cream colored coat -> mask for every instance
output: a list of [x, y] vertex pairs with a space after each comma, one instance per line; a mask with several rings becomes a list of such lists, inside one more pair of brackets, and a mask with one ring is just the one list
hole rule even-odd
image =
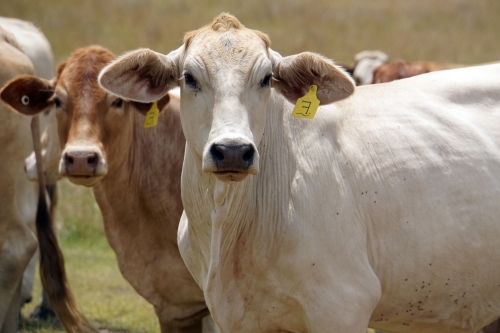
[[[0, 141], [2, 145], [0, 152], [0, 291], [0, 333], [17, 332], [17, 326], [19, 311], [21, 285], [23, 273], [35, 251], [37, 246], [36, 238], [30, 227], [34, 226], [38, 195], [37, 184], [29, 181], [23, 169], [24, 160], [30, 153], [32, 149], [32, 143], [30, 125], [31, 119], [15, 113], [8, 109], [4, 104], [0, 102]], [[10, 33], [0, 27], [0, 85], [20, 74], [34, 74], [34, 69], [30, 59], [26, 56]]]
[[[314, 84], [318, 85], [321, 104], [339, 100], [352, 93], [353, 85], [349, 78], [319, 55], [303, 54], [282, 58], [269, 49], [265, 36], [245, 28], [233, 17], [223, 14], [207, 27], [187, 35], [184, 46], [166, 56], [146, 50], [130, 53], [112, 63], [100, 73], [100, 85], [124, 97], [145, 101], [158, 98], [179, 81], [181, 88], [181, 120], [187, 141], [182, 180], [182, 192], [185, 211], [179, 230], [179, 247], [186, 264], [201, 287], [214, 320], [222, 332], [364, 332], [367, 326], [397, 332], [474, 332], [500, 315], [500, 269], [494, 264], [499, 256], [500, 206], [500, 65], [438, 72], [392, 83], [358, 88], [349, 98], [320, 107], [314, 120], [291, 118], [292, 103]], [[233, 148], [244, 145], [255, 147], [253, 161], [246, 170], [239, 165], [232, 171], [218, 169], [222, 160], [212, 150], [222, 143]], [[272, 89], [265, 83], [272, 70]]]

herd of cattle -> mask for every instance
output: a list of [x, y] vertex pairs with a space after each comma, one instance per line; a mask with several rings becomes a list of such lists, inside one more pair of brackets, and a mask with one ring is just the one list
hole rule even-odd
[[[318, 54], [306, 52], [284, 57], [270, 48], [270, 40], [264, 33], [244, 27], [236, 18], [224, 12], [203, 28], [187, 33], [181, 46], [166, 55], [143, 48], [118, 57], [99, 45], [78, 49], [55, 69], [51, 48], [43, 34], [30, 23], [0, 17], [0, 137], [3, 143], [0, 152], [0, 333], [17, 332], [20, 306], [30, 300], [39, 244], [44, 297], [36, 315], [54, 311], [68, 332], [96, 332], [73, 300], [50, 221], [57, 202], [56, 181], [65, 176], [74, 184], [92, 187], [103, 218], [107, 238], [116, 255], [122, 276], [155, 308], [162, 332], [366, 332], [367, 327], [394, 332], [475, 332], [500, 317], [500, 266], [494, 264], [500, 255], [500, 143], [500, 64], [468, 67], [456, 64], [392, 61], [381, 51], [365, 51], [355, 55], [354, 66], [339, 66]], [[321, 105], [314, 119], [291, 117], [293, 107], [308, 108], [301, 97], [314, 90]], [[497, 321], [482, 329], [486, 332], [498, 332]]]

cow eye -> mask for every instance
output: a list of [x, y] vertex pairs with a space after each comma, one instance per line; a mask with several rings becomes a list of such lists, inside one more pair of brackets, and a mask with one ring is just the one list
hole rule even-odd
[[272, 77], [272, 76], [273, 75], [269, 74], [265, 76], [260, 83], [260, 86], [263, 88], [268, 87], [270, 85], [270, 81]]
[[120, 98], [118, 98], [114, 100], [111, 105], [113, 107], [118, 108], [122, 107], [123, 103], [123, 100]]
[[190, 74], [185, 72], [184, 77], [185, 84], [191, 86], [193, 88], [198, 88], [198, 85], [196, 79]]
[[62, 103], [61, 103], [60, 99], [56, 97], [54, 100], [54, 105], [55, 103], [56, 108], [60, 108]]

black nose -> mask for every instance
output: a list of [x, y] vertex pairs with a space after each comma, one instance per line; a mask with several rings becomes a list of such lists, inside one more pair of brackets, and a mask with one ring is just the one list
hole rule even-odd
[[255, 153], [254, 146], [249, 144], [237, 145], [213, 144], [210, 149], [210, 154], [214, 163], [217, 167], [217, 171], [245, 171], [252, 165]]
[[95, 172], [96, 169], [99, 162], [99, 158], [98, 154], [94, 152], [78, 151], [74, 151], [65, 153], [63, 157], [64, 164], [70, 176], [92, 176]]

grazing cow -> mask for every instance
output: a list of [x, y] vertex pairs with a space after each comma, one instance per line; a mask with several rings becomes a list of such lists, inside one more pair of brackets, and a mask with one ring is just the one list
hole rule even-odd
[[[129, 102], [103, 91], [97, 84], [98, 72], [109, 62], [114, 59], [114, 55], [103, 47], [92, 46], [75, 51], [66, 62], [59, 66], [57, 77], [51, 81], [25, 76], [13, 81], [5, 87], [1, 97], [19, 111], [26, 114], [36, 114], [56, 105], [59, 135], [63, 149], [59, 172], [75, 184], [93, 187], [95, 197], [102, 212], [107, 239], [116, 254], [121, 272], [141, 296], [153, 304], [163, 332], [202, 332], [201, 320], [209, 314], [201, 290], [193, 279], [181, 258], [177, 244], [177, 228], [183, 209], [180, 194], [180, 180], [185, 142], [180, 123], [178, 97], [168, 94], [159, 99], [157, 105], [161, 113], [156, 127], [144, 129], [145, 113], [151, 109], [152, 104]], [[26, 107], [16, 102], [23, 93], [36, 101]]]
[[[324, 57], [308, 52], [282, 57], [269, 48], [269, 39], [263, 33], [245, 28], [236, 18], [224, 13], [207, 26], [186, 35], [182, 46], [166, 56], [143, 48], [115, 60], [100, 73], [99, 82], [105, 89], [125, 98], [146, 102], [161, 98], [173, 85], [181, 86], [181, 121], [187, 141], [181, 183], [185, 213], [179, 227], [179, 248], [188, 267], [203, 291], [212, 316], [222, 332], [364, 332], [367, 326], [388, 331], [409, 332], [474, 332], [500, 315], [500, 268], [492, 264], [499, 258], [500, 204], [500, 65], [442, 71], [385, 84], [355, 88], [351, 79]], [[322, 102], [314, 119], [291, 117], [293, 104], [310, 90]], [[298, 111], [303, 110], [315, 100], [307, 96], [299, 100]]]
[[389, 61], [389, 56], [382, 51], [374, 50], [368, 50], [357, 53], [354, 58], [354, 69], [352, 75], [357, 85], [362, 85], [371, 84], [373, 81], [373, 73], [376, 68]]
[[406, 78], [426, 73], [435, 71], [459, 68], [465, 67], [465, 65], [428, 62], [416, 62], [410, 63], [406, 61], [399, 59], [381, 65], [373, 70], [373, 79], [372, 83], [383, 83]]
[[[55, 66], [54, 59], [51, 47], [48, 41], [41, 31], [36, 28], [32, 23], [13, 18], [0, 17], [0, 26], [12, 34], [21, 48], [31, 61], [37, 76], [47, 79], [53, 78], [55, 74]], [[42, 155], [45, 179], [51, 199], [51, 212], [53, 217], [55, 212], [57, 199], [57, 187], [56, 182], [59, 177], [58, 170], [58, 163], [61, 151], [57, 134], [57, 125], [54, 112], [39, 115], [42, 125], [42, 142], [43, 146]], [[38, 259], [38, 250], [31, 260], [24, 274], [21, 295], [21, 306], [32, 300], [32, 288], [35, 274], [35, 270]], [[47, 297], [46, 293], [43, 293], [42, 300], [31, 316], [43, 319], [54, 316]], [[25, 169], [30, 180], [37, 180], [37, 172], [34, 152], [25, 160]], [[34, 220], [29, 227], [35, 232]]]

